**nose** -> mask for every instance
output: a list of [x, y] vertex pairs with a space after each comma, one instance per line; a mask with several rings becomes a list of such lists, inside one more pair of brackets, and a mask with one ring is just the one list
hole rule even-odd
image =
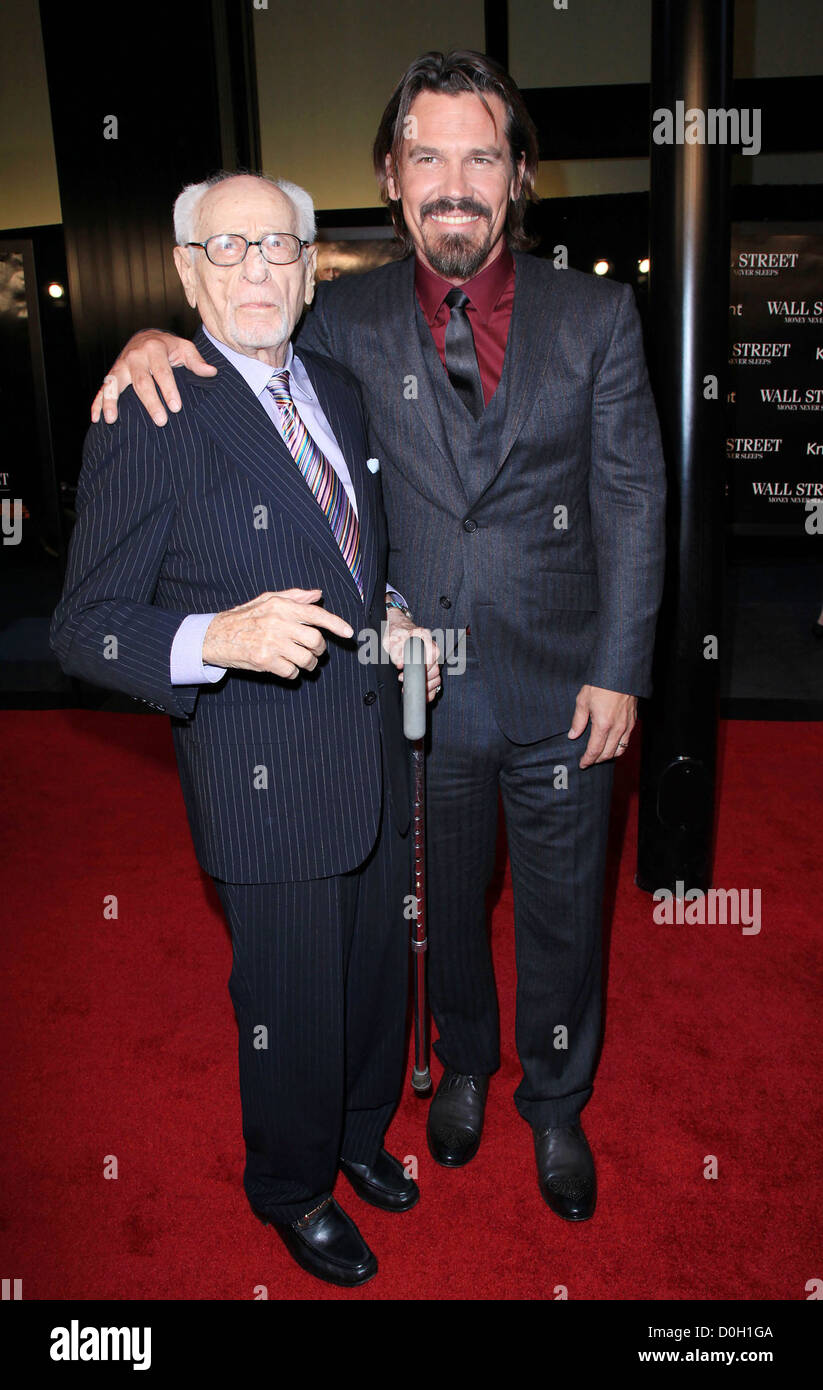
[[260, 246], [250, 246], [242, 263], [243, 271], [243, 277], [252, 283], [259, 284], [269, 278], [269, 267], [262, 254]]
[[444, 171], [439, 192], [441, 196], [457, 201], [463, 198], [471, 197], [473, 192], [471, 182], [462, 160], [458, 158], [449, 162]]

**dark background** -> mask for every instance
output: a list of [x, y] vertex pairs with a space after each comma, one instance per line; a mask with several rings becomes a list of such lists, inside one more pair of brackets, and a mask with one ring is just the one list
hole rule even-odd
[[[89, 403], [122, 344], [135, 329], [153, 325], [188, 334], [193, 323], [169, 255], [171, 204], [182, 186], [219, 167], [262, 168], [252, 7], [226, 0], [186, 5], [149, 0], [114, 39], [111, 6], [92, 0], [80, 9], [52, 0], [42, 0], [39, 9], [63, 225], [13, 226], [0, 232], [0, 242], [28, 246], [33, 272], [26, 290], [39, 317], [40, 352], [26, 348], [20, 328], [3, 328], [5, 444], [0, 468], [10, 474], [8, 495], [23, 498], [26, 510], [23, 544], [3, 547], [0, 571], [0, 701], [7, 706], [116, 702], [120, 698], [81, 687], [62, 676], [48, 649], [47, 624], [59, 591]], [[741, 535], [729, 515], [721, 712], [733, 716], [823, 718], [823, 643], [813, 641], [810, 628], [823, 603], [822, 537], [781, 537], [765, 524], [760, 534]], [[525, 88], [545, 161], [627, 159], [649, 153], [649, 89], [644, 83]], [[531, 213], [540, 255], [565, 244], [571, 266], [588, 272], [604, 256], [614, 278], [631, 283], [644, 313], [649, 281], [637, 263], [648, 250], [649, 193], [628, 192], [544, 199]], [[789, 154], [820, 149], [823, 77], [738, 78], [733, 103], [762, 108], [763, 154]], [[810, 183], [736, 185], [732, 192], [732, 220], [818, 222], [823, 216], [822, 186]], [[509, 17], [506, 0], [487, 0], [484, 9], [486, 51], [507, 62]], [[319, 208], [319, 227], [371, 227], [387, 220], [377, 204], [357, 209]], [[103, 118], [117, 114], [118, 139], [101, 139]], [[45, 287], [55, 280], [67, 289], [61, 300], [50, 299]], [[40, 412], [40, 429], [31, 430], [32, 409]], [[384, 100], [392, 79], [381, 73]]]

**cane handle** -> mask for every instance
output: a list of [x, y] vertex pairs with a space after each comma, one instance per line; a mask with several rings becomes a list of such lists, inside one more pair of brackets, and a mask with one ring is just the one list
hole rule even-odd
[[404, 648], [403, 707], [403, 725], [405, 738], [413, 742], [424, 738], [426, 730], [426, 673], [425, 650], [423, 639], [418, 636], [411, 636], [406, 641]]

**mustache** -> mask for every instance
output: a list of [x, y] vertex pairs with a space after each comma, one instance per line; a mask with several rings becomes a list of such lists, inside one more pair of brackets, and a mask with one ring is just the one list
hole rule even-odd
[[455, 214], [473, 215], [485, 218], [487, 221], [491, 221], [491, 210], [474, 199], [466, 198], [455, 201], [441, 198], [421, 206], [420, 212], [421, 220], [429, 216], [439, 216]]

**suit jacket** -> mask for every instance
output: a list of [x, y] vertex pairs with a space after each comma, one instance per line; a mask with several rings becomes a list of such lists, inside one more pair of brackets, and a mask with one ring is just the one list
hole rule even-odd
[[515, 296], [502, 380], [476, 429], [443, 369], [415, 298], [413, 257], [319, 287], [317, 301], [302, 329], [299, 343], [333, 355], [359, 378], [369, 419], [370, 448], [381, 459], [390, 544], [389, 580], [405, 595], [419, 623], [436, 628], [468, 626], [501, 729], [515, 742], [532, 742], [568, 728], [577, 692], [584, 683], [642, 696], [649, 694], [654, 631], [663, 580], [665, 480], [659, 430], [644, 360], [640, 324], [631, 289], [515, 252]]
[[[350, 469], [358, 504], [366, 601], [362, 600], [325, 517], [265, 411], [240, 375], [200, 330], [195, 341], [202, 355], [220, 369], [216, 378], [199, 378], [182, 369], [175, 372], [183, 408], [162, 428], [155, 426], [130, 389], [122, 396], [116, 425], [93, 424], [86, 440], [65, 589], [52, 623], [52, 644], [66, 672], [127, 693], [170, 715], [185, 804], [199, 861], [215, 877], [245, 883], [307, 879], [346, 872], [364, 861], [376, 840], [384, 781], [401, 832], [408, 823], [408, 789], [396, 670], [358, 660], [357, 633], [384, 620], [387, 541], [379, 475], [367, 470], [368, 447], [359, 388], [346, 369], [307, 350], [300, 355]], [[232, 669], [217, 685], [182, 687], [170, 683], [170, 650], [178, 625], [188, 613], [225, 611], [266, 591], [321, 587], [323, 606], [347, 619], [356, 634], [348, 643], [326, 634], [328, 650], [314, 671], [292, 680]]]

